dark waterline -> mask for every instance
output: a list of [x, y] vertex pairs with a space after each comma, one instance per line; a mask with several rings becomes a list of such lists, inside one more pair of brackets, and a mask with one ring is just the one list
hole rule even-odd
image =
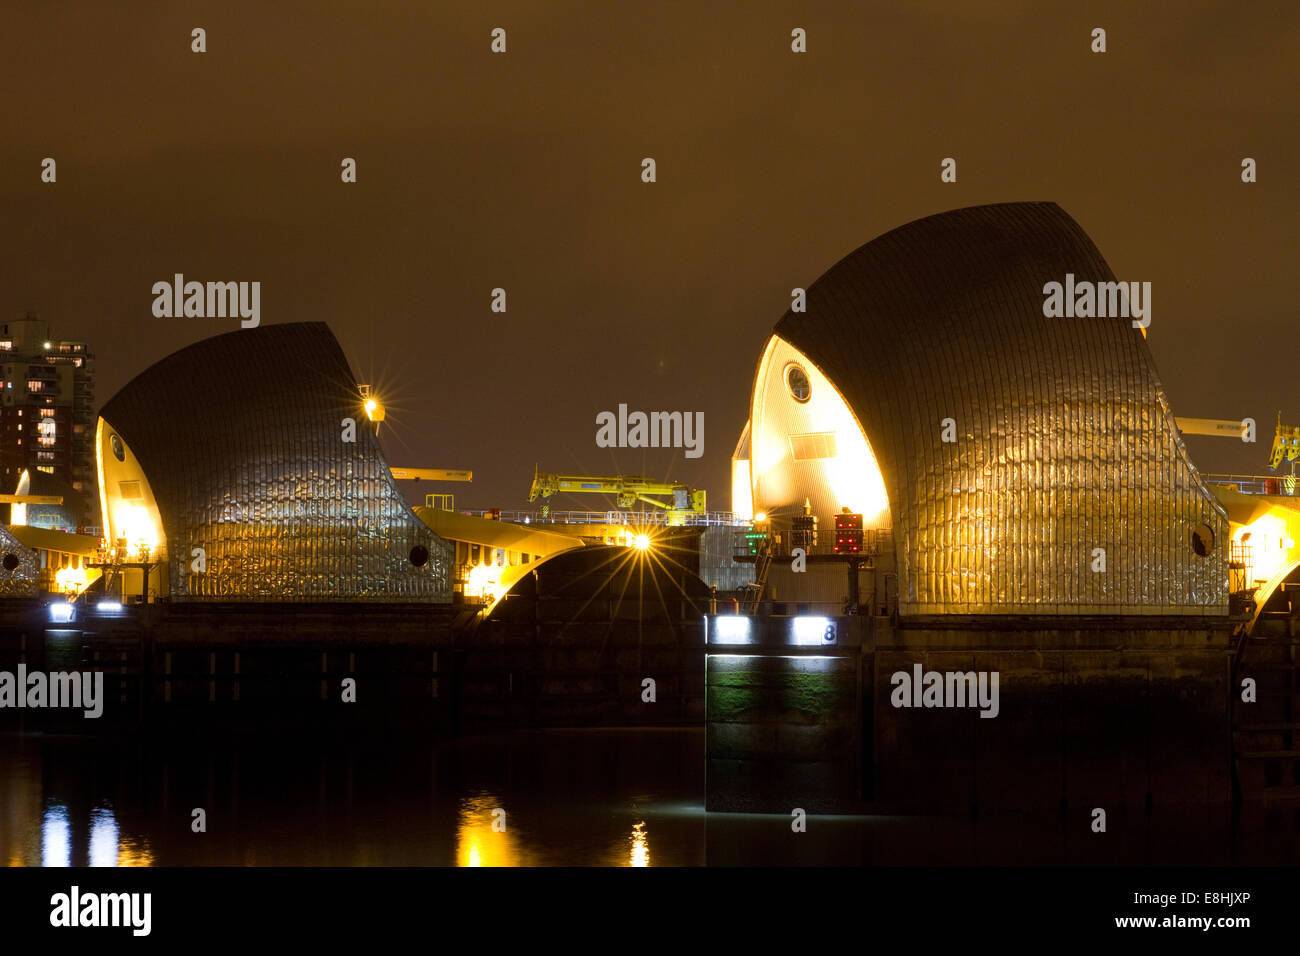
[[[0, 736], [0, 859], [9, 865], [605, 865], [1230, 864], [1296, 864], [1300, 806], [1247, 807], [1236, 821], [1227, 807], [1113, 808], [1105, 835], [1092, 833], [1086, 808], [1034, 818], [1021, 814], [984, 815], [980, 819], [892, 816], [810, 817], [805, 833], [793, 833], [789, 816], [704, 813], [704, 733], [700, 728], [525, 732], [429, 742], [377, 738], [330, 741], [298, 734], [227, 740], [180, 736], [133, 741], [30, 735]], [[207, 833], [191, 832], [194, 808], [206, 810]], [[493, 830], [494, 810], [505, 810], [505, 831]]]

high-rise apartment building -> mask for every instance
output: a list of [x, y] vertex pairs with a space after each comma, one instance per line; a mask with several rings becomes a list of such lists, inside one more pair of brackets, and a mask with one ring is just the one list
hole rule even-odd
[[54, 339], [48, 324], [30, 311], [7, 323], [0, 324], [0, 484], [5, 492], [12, 492], [24, 470], [55, 476], [92, 501], [97, 497], [94, 457], [95, 424], [93, 355], [85, 343]]

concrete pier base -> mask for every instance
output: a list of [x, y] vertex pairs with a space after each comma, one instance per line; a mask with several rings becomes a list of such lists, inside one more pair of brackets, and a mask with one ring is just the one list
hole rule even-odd
[[[1226, 620], [1096, 619], [1072, 621], [1069, 628], [1026, 619], [1013, 622], [958, 621], [890, 623], [889, 618], [839, 618], [837, 645], [817, 655], [779, 643], [794, 618], [752, 618], [750, 638], [736, 646], [709, 645], [706, 652], [707, 804], [708, 809], [786, 813], [799, 806], [811, 812], [891, 812], [982, 813], [1008, 811], [1086, 815], [1098, 807], [1110, 812], [1149, 813], [1153, 806], [1212, 805], [1231, 801], [1230, 671], [1229, 632]], [[930, 701], [895, 695], [905, 674], [909, 688], [919, 664], [921, 674], [996, 675], [996, 710], [956, 698]], [[710, 635], [719, 634], [718, 619], [710, 619]], [[722, 630], [740, 628], [724, 620]]]

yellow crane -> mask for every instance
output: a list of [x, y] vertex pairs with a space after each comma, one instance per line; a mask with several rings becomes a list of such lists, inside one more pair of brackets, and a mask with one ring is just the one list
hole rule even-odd
[[[679, 482], [656, 482], [640, 476], [600, 476], [541, 473], [536, 468], [528, 500], [546, 499], [557, 493], [595, 493], [615, 496], [619, 508], [630, 508], [638, 501], [666, 510], [668, 525], [684, 525], [687, 514], [706, 514], [706, 491], [691, 488]], [[652, 496], [672, 496], [671, 504]], [[542, 517], [549, 515], [549, 506], [543, 504]]]
[[[390, 466], [390, 474], [396, 480], [463, 481], [468, 482], [472, 481], [473, 472], [468, 470], [403, 467]], [[426, 506], [446, 511], [455, 511], [454, 494], [428, 494], [425, 499]]]
[[471, 482], [473, 472], [469, 470], [401, 467], [390, 466], [390, 472], [395, 479], [402, 480], [462, 481]]
[[1300, 426], [1283, 426], [1279, 410], [1274, 439], [1270, 455], [1270, 469], [1275, 470], [1281, 465], [1284, 460], [1292, 463], [1292, 472], [1296, 471], [1296, 462], [1300, 460]]
[[1246, 426], [1242, 420], [1217, 420], [1179, 417], [1175, 419], [1179, 431], [1183, 434], [1229, 437], [1242, 439]]
[[[1277, 470], [1284, 461], [1295, 463], [1300, 460], [1300, 427], [1283, 425], [1279, 410], [1270, 456], [1269, 466], [1271, 470]], [[1242, 420], [1217, 420], [1176, 417], [1176, 425], [1181, 433], [1186, 434], [1228, 437], [1241, 439], [1245, 435], [1246, 425]]]

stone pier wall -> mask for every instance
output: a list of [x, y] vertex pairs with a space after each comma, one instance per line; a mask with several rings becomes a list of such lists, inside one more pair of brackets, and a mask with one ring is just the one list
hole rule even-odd
[[[1156, 806], [1206, 806], [1232, 800], [1228, 629], [1225, 621], [1089, 620], [1064, 628], [1028, 622], [992, 627], [978, 620], [898, 627], [881, 618], [840, 618], [840, 634], [860, 634], [861, 648], [841, 646], [822, 658], [766, 644], [786, 627], [777, 618], [754, 623], [761, 647], [709, 646], [706, 682], [709, 808], [719, 810], [836, 812], [854, 810], [957, 813], [1016, 811], [1047, 815], [1105, 810], [1140, 814]], [[981, 717], [980, 701], [946, 700], [937, 706], [895, 706], [896, 693], [914, 705], [916, 665], [926, 673], [983, 673], [987, 691], [997, 675], [996, 716]]]
[[[1230, 801], [1229, 635], [1223, 625], [1207, 624], [1201, 627], [1125, 627], [1100, 625], [1076, 630], [879, 629], [870, 661], [874, 734], [873, 775], [867, 786], [877, 804], [913, 810], [1006, 809], [1049, 812], [1098, 807], [1127, 809]], [[998, 672], [998, 717], [981, 718], [978, 709], [893, 707], [893, 673], [912, 672], [918, 662], [924, 671]]]

